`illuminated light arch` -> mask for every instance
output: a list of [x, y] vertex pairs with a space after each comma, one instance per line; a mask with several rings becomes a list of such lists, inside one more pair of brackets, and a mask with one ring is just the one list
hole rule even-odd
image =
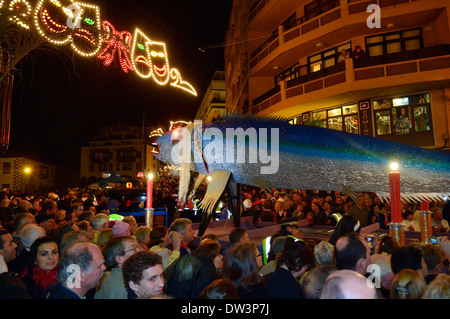
[[149, 138], [156, 137], [158, 137], [164, 135], [164, 132], [162, 128], [158, 128], [157, 130], [153, 130], [149, 135]]
[[74, 28], [71, 45], [75, 52], [85, 57], [97, 56], [103, 43], [101, 32], [101, 27], [100, 6], [82, 2], [72, 2], [79, 7], [80, 13], [78, 17], [80, 25], [80, 28]]
[[34, 24], [37, 31], [49, 42], [55, 45], [64, 45], [70, 43], [73, 30], [70, 28], [63, 22], [55, 20], [56, 18], [51, 15], [51, 12], [59, 11], [65, 17], [65, 21], [70, 18], [72, 19], [76, 19], [76, 17], [70, 16], [68, 10], [65, 10], [60, 1], [50, 0], [39, 0], [34, 10], [33, 14]]
[[197, 96], [197, 93], [193, 86], [187, 82], [183, 81], [182, 77], [181, 77], [180, 73], [177, 69], [173, 68], [171, 71], [171, 79], [174, 81], [170, 83], [170, 85], [181, 89], [192, 94], [192, 95]]
[[152, 68], [149, 47], [151, 41], [149, 37], [138, 28], [136, 28], [134, 34], [133, 39], [133, 43], [131, 51], [131, 61], [135, 71], [140, 77], [145, 78], [150, 78], [152, 75]]
[[103, 40], [106, 44], [102, 51], [99, 53], [98, 58], [104, 61], [104, 66], [109, 66], [113, 61], [117, 51], [117, 53], [122, 70], [126, 73], [129, 71], [133, 71], [134, 69], [133, 65], [128, 55], [131, 50], [130, 48], [132, 44], [132, 37], [131, 33], [127, 31], [123, 31], [119, 32], [114, 27], [109, 21], [105, 20], [102, 23], [102, 28], [105, 33]]
[[111, 65], [117, 53], [120, 64], [124, 72], [133, 71], [142, 78], [147, 79], [151, 78], [160, 86], [169, 84], [196, 96], [197, 93], [192, 85], [182, 79], [180, 72], [174, 68], [170, 68], [166, 46], [164, 42], [153, 41], [137, 26], [133, 35], [127, 31], [118, 32], [108, 20], [101, 21], [100, 9], [98, 5], [72, 0], [38, 0], [34, 10], [28, 0], [0, 0], [0, 17], [8, 11], [8, 18], [22, 28], [30, 30], [33, 26], [44, 39], [54, 45], [61, 46], [70, 44], [71, 48], [78, 54], [84, 57], [97, 57], [102, 60], [105, 66]]
[[[19, 26], [25, 29], [30, 29], [30, 19], [32, 11], [32, 6], [28, 1], [24, 0], [12, 0], [7, 7], [7, 9], [11, 13], [9, 20], [15, 23]], [[2, 8], [5, 1], [4, 0], [0, 2], [0, 8]]]
[[170, 121], [170, 126], [169, 131], [170, 131], [175, 128], [178, 128], [186, 126], [192, 123], [191, 121], [186, 121], [180, 120], [178, 121]]
[[159, 42], [151, 41], [149, 45], [152, 70], [152, 74], [153, 78], [158, 84], [163, 85], [167, 84], [171, 77], [169, 63], [167, 54], [166, 45], [164, 42]]

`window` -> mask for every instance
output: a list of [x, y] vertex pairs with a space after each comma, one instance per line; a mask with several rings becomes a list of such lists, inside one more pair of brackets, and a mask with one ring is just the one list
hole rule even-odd
[[330, 109], [312, 112], [312, 117], [309, 117], [309, 113], [304, 113], [303, 115], [291, 120], [293, 124], [300, 124], [317, 126], [325, 128], [343, 131], [358, 134], [359, 130], [358, 113], [358, 108], [357, 104], [348, 105], [339, 107], [335, 107]]
[[400, 97], [379, 99], [372, 102], [373, 108], [375, 113], [376, 125], [376, 135], [380, 136], [393, 134], [397, 136], [413, 134], [417, 132], [422, 132], [431, 131], [430, 95], [427, 93]]
[[299, 64], [298, 62], [284, 70], [279, 74], [275, 77], [275, 86], [279, 85], [281, 81], [286, 80], [291, 80], [299, 77], [300, 76], [299, 71]]
[[3, 162], [3, 174], [11, 174], [11, 162]]
[[341, 45], [325, 51], [319, 53], [312, 56], [308, 57], [308, 69], [309, 73], [313, 73], [321, 70], [325, 68], [331, 67], [337, 64], [339, 57], [344, 49], [350, 54], [351, 52], [351, 42], [346, 43]]
[[309, 20], [323, 13], [333, 9], [339, 6], [341, 1], [337, 0], [316, 0], [304, 6], [305, 14], [305, 21]]
[[369, 57], [379, 56], [387, 54], [391, 54], [414, 50], [423, 48], [422, 30], [419, 28], [409, 30], [387, 33], [382, 35], [370, 36], [365, 38], [367, 52]]

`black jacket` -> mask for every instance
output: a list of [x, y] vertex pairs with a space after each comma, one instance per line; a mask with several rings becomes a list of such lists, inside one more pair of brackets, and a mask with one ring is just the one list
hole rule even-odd
[[24, 284], [20, 278], [16, 273], [8, 272], [0, 274], [0, 299], [31, 299], [31, 297], [27, 291]]
[[264, 278], [266, 282], [266, 291], [273, 296], [278, 299], [304, 299], [303, 292], [301, 286], [295, 279], [289, 271], [281, 267], [277, 267], [274, 272], [267, 274]]

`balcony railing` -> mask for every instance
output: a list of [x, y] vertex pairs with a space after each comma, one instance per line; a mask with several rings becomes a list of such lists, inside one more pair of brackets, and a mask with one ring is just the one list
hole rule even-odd
[[[292, 98], [334, 86], [339, 84], [352, 82], [357, 83], [364, 80], [379, 79], [374, 83], [374, 87], [378, 85], [389, 85], [389, 77], [398, 75], [405, 76], [422, 72], [444, 69], [450, 69], [450, 44], [444, 45], [382, 56], [363, 59], [346, 60], [346, 63], [339, 63], [333, 66], [289, 80], [282, 81], [278, 86], [269, 90], [253, 100], [253, 105], [250, 109], [253, 114], [257, 113], [274, 105], [281, 102], [285, 102]], [[344, 87], [342, 93], [346, 93], [351, 87]], [[417, 76], [409, 80], [417, 84]], [[404, 84], [408, 84], [408, 78], [404, 77]], [[385, 78], [386, 80], [380, 82], [379, 78]], [[441, 80], [448, 80], [447, 75]], [[338, 94], [334, 92], [330, 94]]]

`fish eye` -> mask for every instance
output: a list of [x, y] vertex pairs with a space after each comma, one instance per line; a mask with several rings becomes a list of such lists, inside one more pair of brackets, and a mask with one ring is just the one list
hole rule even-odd
[[144, 50], [145, 50], [145, 46], [140, 43], [137, 44], [137, 45], [139, 49]]
[[171, 136], [172, 140], [172, 142], [176, 142], [179, 141], [180, 137], [180, 129], [176, 129], [172, 132]]

